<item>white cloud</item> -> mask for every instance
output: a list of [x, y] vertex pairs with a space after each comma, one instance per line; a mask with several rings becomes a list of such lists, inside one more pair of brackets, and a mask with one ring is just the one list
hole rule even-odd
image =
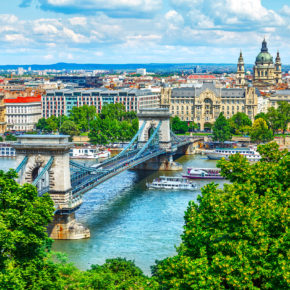
[[74, 18], [70, 18], [69, 21], [71, 25], [76, 25], [83, 26], [87, 25], [87, 19], [84, 17], [72, 17]]

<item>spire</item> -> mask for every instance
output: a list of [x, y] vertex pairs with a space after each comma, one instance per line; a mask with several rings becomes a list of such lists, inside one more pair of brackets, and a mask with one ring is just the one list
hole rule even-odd
[[267, 43], [265, 39], [265, 36], [264, 39], [262, 43], [261, 53], [262, 52], [268, 52]]
[[281, 62], [279, 51], [280, 50], [277, 50], [276, 63]]
[[243, 59], [242, 50], [240, 50], [240, 55], [238, 61], [239, 63], [243, 63]]

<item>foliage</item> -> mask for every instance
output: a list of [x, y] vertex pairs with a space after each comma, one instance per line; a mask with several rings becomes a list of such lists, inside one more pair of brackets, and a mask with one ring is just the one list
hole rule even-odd
[[12, 169], [6, 173], [0, 170], [0, 289], [22, 289], [26, 288], [37, 289], [50, 289], [55, 283], [57, 276], [56, 267], [46, 259], [46, 252], [50, 249], [51, 241], [48, 237], [46, 231], [47, 224], [51, 221], [54, 210], [53, 203], [48, 194], [46, 194], [42, 197], [38, 197], [36, 188], [29, 184], [21, 186], [15, 181], [17, 174]]
[[268, 127], [265, 120], [261, 118], [254, 120], [254, 122], [251, 131], [250, 130], [251, 141], [258, 142], [258, 143], [263, 142], [267, 142], [273, 139], [273, 135], [272, 132]]
[[230, 131], [230, 127], [229, 123], [225, 117], [224, 116], [222, 112], [221, 112], [219, 116], [216, 120], [213, 127], [213, 140], [216, 141], [224, 142], [225, 141], [231, 140], [232, 136], [231, 132]]
[[248, 116], [244, 113], [242, 112], [238, 112], [232, 116], [230, 120], [231, 132], [233, 134], [240, 134], [245, 128], [246, 127], [252, 126], [252, 122]]
[[268, 127], [272, 130], [273, 134], [273, 136], [278, 129], [279, 129], [280, 125], [279, 117], [278, 114], [277, 110], [273, 107], [270, 107], [268, 110], [267, 114], [266, 114]]
[[3, 138], [4, 137], [0, 136], [0, 142], [3, 142]]
[[277, 144], [273, 143], [263, 146], [257, 146], [263, 160], [251, 165], [245, 158], [239, 154], [231, 156], [229, 161], [222, 160], [217, 164], [222, 170], [222, 175], [231, 180], [233, 184], [225, 184], [222, 190], [212, 183], [202, 188], [202, 197], [198, 197], [199, 205], [191, 201], [185, 215], [185, 225], [182, 237], [182, 243], [177, 250], [177, 255], [158, 262], [152, 269], [153, 275], [160, 284], [161, 289], [289, 289], [290, 269], [287, 254], [289, 250], [289, 155], [287, 151], [279, 152]]
[[64, 121], [64, 122], [60, 128], [60, 132], [63, 134], [68, 135], [70, 135], [71, 140], [73, 138], [71, 137], [78, 135], [79, 133], [78, 127], [77, 126], [74, 122], [70, 120], [68, 120]]
[[72, 121], [76, 124], [77, 124], [78, 128], [81, 132], [86, 132], [90, 130], [90, 124], [95, 118], [96, 114], [96, 110], [95, 106], [82, 105], [84, 106], [77, 107], [73, 107], [71, 111], [70, 110], [69, 119]]
[[283, 134], [284, 134], [287, 129], [288, 125], [290, 121], [290, 105], [288, 102], [284, 101], [280, 102], [279, 101], [279, 105], [277, 109], [279, 120], [280, 126], [278, 127], [282, 130]]
[[174, 133], [184, 134], [184, 133], [188, 131], [188, 127], [187, 122], [183, 121], [182, 122], [178, 116], [174, 116], [176, 117], [171, 118], [171, 128]]
[[17, 139], [17, 137], [16, 136], [12, 134], [9, 134], [5, 136], [5, 141], [16, 141]]
[[104, 145], [108, 143], [112, 143], [118, 141], [126, 141], [132, 139], [137, 132], [139, 127], [139, 123], [135, 112], [126, 112], [123, 104], [116, 103], [118, 104], [107, 104], [103, 106], [102, 110], [100, 115], [96, 116], [95, 120], [91, 122], [91, 129], [88, 135], [91, 143], [96, 144], [100, 144]]

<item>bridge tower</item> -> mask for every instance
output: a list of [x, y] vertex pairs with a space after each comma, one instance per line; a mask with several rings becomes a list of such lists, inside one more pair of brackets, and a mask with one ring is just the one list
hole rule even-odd
[[18, 137], [18, 142], [14, 144], [18, 163], [17, 171], [19, 176], [17, 181], [21, 184], [30, 183], [37, 187], [40, 196], [47, 192], [49, 193], [54, 203], [56, 209], [54, 219], [48, 228], [49, 235], [54, 239], [77, 239], [86, 238], [90, 236], [89, 230], [75, 221], [75, 210], [79, 208], [82, 202], [81, 198], [72, 194], [70, 169], [69, 160], [69, 151], [72, 145], [68, 141], [69, 136], [47, 135], [24, 135]]
[[176, 148], [172, 145], [172, 139], [170, 127], [170, 113], [168, 108], [147, 108], [145, 109], [141, 109], [137, 116], [139, 120], [139, 129], [143, 127], [143, 129], [138, 139], [138, 147], [143, 147], [149, 139], [152, 133], [159, 125], [158, 140], [159, 147], [164, 150], [166, 154], [153, 158], [135, 167], [134, 169], [145, 170], [166, 170], [171, 171], [182, 170], [182, 166], [177, 163], [173, 161], [173, 156], [176, 152]]

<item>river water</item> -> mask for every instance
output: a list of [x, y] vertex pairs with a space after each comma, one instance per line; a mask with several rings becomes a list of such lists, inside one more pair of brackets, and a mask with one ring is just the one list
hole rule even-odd
[[[84, 195], [83, 204], [76, 214], [77, 219], [88, 227], [91, 232], [90, 240], [54, 241], [53, 250], [63, 252], [67, 254], [69, 261], [73, 262], [79, 269], [88, 269], [93, 264], [103, 264], [107, 258], [124, 257], [134, 261], [146, 274], [150, 274], [150, 267], [156, 261], [175, 254], [175, 246], [179, 245], [184, 223], [184, 213], [190, 200], [196, 201], [201, 191], [192, 192], [188, 191], [176, 191], [150, 190], [146, 188], [146, 181], [151, 181], [156, 177], [161, 175], [180, 176], [182, 172], [157, 172], [125, 171], [96, 187]], [[176, 160], [182, 164], [185, 172], [187, 167], [216, 167], [216, 161], [208, 160], [202, 155], [184, 156]], [[16, 168], [15, 159], [0, 158], [0, 169]], [[196, 181], [200, 189], [207, 181]], [[217, 180], [220, 185], [225, 181]]]

